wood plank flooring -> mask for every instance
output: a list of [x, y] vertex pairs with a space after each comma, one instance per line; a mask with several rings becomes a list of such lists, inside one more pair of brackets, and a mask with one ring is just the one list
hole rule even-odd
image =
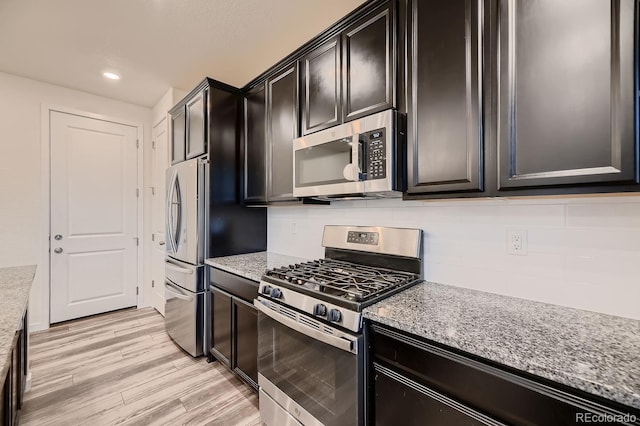
[[259, 425], [258, 398], [253, 391], [217, 362], [209, 364], [204, 357], [194, 359], [179, 349], [165, 332], [163, 317], [152, 308], [130, 309], [72, 321], [30, 335], [30, 361], [32, 376], [32, 388], [25, 396], [25, 401], [20, 418], [20, 426], [67, 425]]

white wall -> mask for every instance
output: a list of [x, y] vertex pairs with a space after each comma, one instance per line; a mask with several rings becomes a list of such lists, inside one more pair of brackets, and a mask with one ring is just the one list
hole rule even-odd
[[[640, 195], [570, 198], [527, 198], [406, 202], [398, 200], [351, 201], [335, 202], [330, 206], [288, 206], [268, 208], [268, 251], [309, 258], [323, 257], [322, 238], [323, 224], [369, 225], [407, 227], [424, 229], [424, 278], [430, 281], [632, 318], [640, 320]], [[528, 254], [524, 256], [507, 255], [507, 232], [512, 229], [526, 230], [528, 235]]]
[[43, 263], [49, 260], [42, 255], [43, 249], [48, 244], [42, 230], [44, 206], [42, 202], [41, 177], [41, 104], [80, 110], [142, 124], [144, 133], [143, 147], [148, 145], [151, 132], [151, 110], [146, 108], [3, 73], [0, 73], [0, 239], [0, 267], [30, 264], [38, 264], [38, 269], [30, 297], [30, 326], [32, 330], [48, 327], [49, 302], [47, 296], [48, 279]]

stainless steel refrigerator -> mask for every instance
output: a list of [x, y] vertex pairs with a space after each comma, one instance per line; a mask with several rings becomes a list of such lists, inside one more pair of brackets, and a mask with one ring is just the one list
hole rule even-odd
[[167, 255], [165, 267], [165, 320], [166, 330], [176, 343], [193, 356], [202, 355], [205, 338], [205, 289], [204, 272], [205, 244], [206, 184], [205, 180], [208, 173], [208, 160], [204, 157], [181, 162], [166, 170], [167, 195], [166, 218], [166, 239]]

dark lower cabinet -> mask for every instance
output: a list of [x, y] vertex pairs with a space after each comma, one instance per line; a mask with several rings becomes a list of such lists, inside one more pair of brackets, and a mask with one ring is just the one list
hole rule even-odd
[[25, 387], [27, 371], [27, 363], [28, 327], [27, 312], [24, 313], [20, 328], [15, 335], [11, 353], [8, 358], [9, 366], [7, 373], [0, 381], [2, 384], [0, 391], [0, 425], [5, 426], [14, 426], [18, 424], [20, 411], [23, 404], [23, 395]]
[[257, 363], [257, 310], [252, 304], [253, 299], [257, 296], [258, 283], [216, 268], [210, 268], [211, 296], [211, 346], [209, 350], [211, 356], [218, 360], [254, 389], [258, 390]]
[[373, 323], [367, 323], [370, 352], [368, 397], [369, 407], [367, 414], [369, 423], [379, 425], [502, 425], [573, 425], [588, 417], [595, 418], [624, 419], [618, 423], [640, 425], [640, 410], [610, 401], [502, 366], [494, 364], [409, 334]]
[[210, 290], [211, 298], [211, 314], [212, 318], [211, 325], [211, 351], [217, 360], [226, 365], [231, 367], [231, 350], [232, 346], [231, 313], [232, 306], [231, 304], [232, 296], [211, 286]]
[[422, 426], [426, 424], [439, 425], [497, 425], [501, 424], [441, 394], [374, 362], [375, 400], [375, 417], [377, 425], [386, 425], [399, 424], [407, 426]]
[[233, 323], [235, 328], [234, 332], [233, 347], [233, 359], [234, 371], [257, 389], [258, 376], [257, 365], [257, 343], [258, 339], [257, 332], [257, 309], [252, 305], [240, 299], [233, 298]]

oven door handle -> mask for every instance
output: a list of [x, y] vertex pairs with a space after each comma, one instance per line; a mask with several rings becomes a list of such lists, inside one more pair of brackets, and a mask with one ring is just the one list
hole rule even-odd
[[354, 354], [358, 354], [357, 338], [334, 329], [336, 332], [341, 333], [341, 336], [330, 335], [307, 325], [300, 323], [295, 320], [273, 310], [266, 306], [258, 300], [254, 298], [254, 306], [261, 312], [276, 321], [311, 338], [318, 340], [337, 348]]

